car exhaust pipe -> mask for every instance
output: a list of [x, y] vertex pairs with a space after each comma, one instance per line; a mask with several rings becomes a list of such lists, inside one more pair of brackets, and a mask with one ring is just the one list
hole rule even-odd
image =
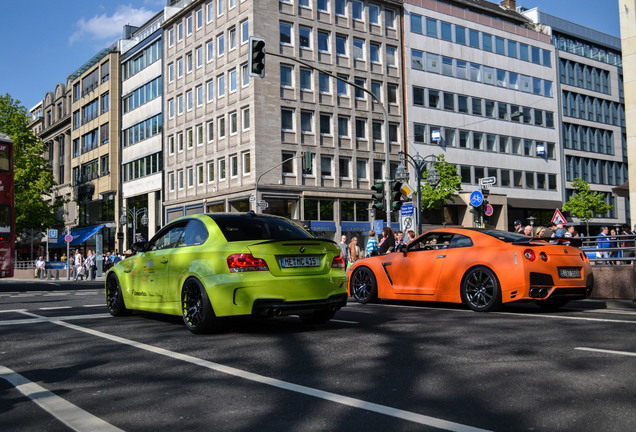
[[329, 303], [328, 310], [332, 312], [336, 310], [336, 304], [334, 303], [330, 304]]
[[538, 297], [537, 293], [538, 289], [536, 288], [531, 288], [530, 291], [530, 295], [532, 298], [536, 298]]
[[282, 312], [280, 308], [275, 308], [270, 311], [272, 311], [272, 315], [277, 317], [281, 315]]
[[546, 288], [541, 288], [539, 291], [539, 296], [540, 298], [544, 298], [546, 297], [548, 293], [548, 289]]
[[265, 314], [268, 318], [272, 318], [274, 316], [274, 312], [273, 309], [267, 309], [265, 310]]

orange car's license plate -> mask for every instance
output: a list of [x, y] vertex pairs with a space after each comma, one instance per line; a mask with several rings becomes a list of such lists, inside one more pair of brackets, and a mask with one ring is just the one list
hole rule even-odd
[[581, 274], [580, 269], [559, 269], [559, 274], [561, 278], [580, 278]]
[[320, 266], [320, 260], [318, 256], [309, 256], [305, 257], [286, 257], [280, 259], [281, 267], [285, 268], [304, 267], [315, 267]]

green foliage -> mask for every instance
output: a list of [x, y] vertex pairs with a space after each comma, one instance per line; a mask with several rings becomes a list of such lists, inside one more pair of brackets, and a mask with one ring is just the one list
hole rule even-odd
[[586, 224], [588, 234], [589, 236], [589, 222], [596, 215], [603, 214], [613, 209], [613, 205], [609, 205], [605, 202], [603, 194], [599, 192], [592, 192], [587, 181], [577, 178], [572, 181], [572, 185], [575, 190], [575, 192], [568, 202], [563, 205], [563, 210], [571, 213]]
[[[448, 201], [455, 202], [455, 198], [459, 197], [458, 192], [462, 190], [461, 183], [461, 177], [457, 172], [457, 168], [453, 165], [446, 162], [443, 154], [439, 154], [436, 158], [434, 165], [440, 176], [440, 181], [436, 188], [432, 188], [426, 181], [421, 188], [422, 200], [422, 209], [437, 210], [444, 208]], [[429, 170], [423, 173], [423, 178], [426, 179]]]
[[45, 229], [59, 224], [55, 215], [64, 202], [56, 200], [51, 203], [45, 201], [52, 196], [52, 189], [56, 185], [49, 162], [43, 156], [47, 150], [47, 146], [35, 136], [29, 128], [29, 117], [27, 109], [17, 100], [7, 94], [0, 97], [0, 130], [11, 138], [14, 142], [14, 166], [15, 188], [16, 224], [16, 233], [20, 234], [27, 228]]

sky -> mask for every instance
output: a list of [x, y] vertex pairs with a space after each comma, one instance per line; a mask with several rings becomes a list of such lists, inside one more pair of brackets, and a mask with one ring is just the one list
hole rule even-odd
[[[8, 93], [29, 109], [41, 101], [48, 91], [54, 91], [57, 83], [65, 83], [67, 77], [104, 48], [121, 38], [124, 24], [137, 25], [142, 24], [164, 7], [166, 0], [129, 0], [125, 1], [47, 0], [15, 1], [3, 0], [0, 9], [0, 95]], [[618, 0], [517, 0], [517, 5], [531, 9], [538, 6], [542, 11], [615, 36], [620, 37], [620, 29], [618, 9]]]

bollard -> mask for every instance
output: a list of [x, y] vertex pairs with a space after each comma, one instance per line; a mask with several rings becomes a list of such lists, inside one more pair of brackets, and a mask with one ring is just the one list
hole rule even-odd
[[88, 270], [87, 277], [86, 279], [88, 280], [92, 280], [92, 276], [93, 270], [92, 266], [89, 266]]
[[59, 269], [56, 269], [55, 274], [55, 280], [58, 281], [59, 281]]
[[50, 269], [46, 269], [45, 271], [47, 275], [47, 280], [51, 280], [52, 278], [52, 270]]

